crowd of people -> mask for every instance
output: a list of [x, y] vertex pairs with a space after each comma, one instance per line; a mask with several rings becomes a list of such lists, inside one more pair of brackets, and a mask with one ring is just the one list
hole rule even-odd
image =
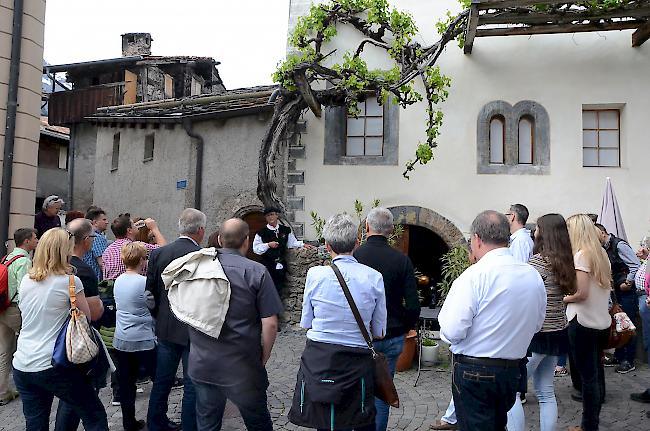
[[[109, 224], [115, 240], [106, 238], [109, 223], [106, 211], [94, 206], [83, 212], [68, 211], [65, 223], [57, 215], [64, 203], [57, 195], [46, 199], [33, 227], [19, 229], [14, 233], [15, 249], [1, 261], [7, 271], [9, 306], [0, 312], [0, 404], [5, 404], [21, 396], [27, 431], [47, 430], [54, 397], [59, 398], [55, 430], [76, 430], [81, 421], [86, 430], [108, 430], [108, 420], [98, 392], [110, 379], [114, 405], [120, 405], [124, 430], [220, 430], [227, 399], [237, 406], [248, 430], [273, 430], [267, 399], [268, 378], [266, 367], [276, 339], [282, 307], [281, 294], [287, 268], [286, 249], [311, 246], [296, 239], [290, 228], [279, 223], [280, 209], [265, 208], [266, 226], [250, 239], [248, 224], [236, 218], [222, 222], [218, 232], [206, 235], [207, 215], [190, 207], [179, 214], [177, 239], [168, 242], [153, 219], [120, 214]], [[539, 430], [557, 430], [558, 410], [554, 387], [554, 377], [566, 374], [561, 359], [567, 357], [575, 399], [582, 402], [582, 422], [572, 430], [597, 431], [605, 393], [604, 366], [614, 366], [621, 375], [635, 369], [636, 337], [609, 356], [605, 351], [612, 319], [609, 310], [617, 302], [631, 319], [641, 316], [645, 345], [650, 354], [650, 304], [645, 247], [635, 253], [627, 242], [609, 233], [589, 215], [546, 214], [538, 218], [533, 232], [526, 228], [529, 215], [526, 206], [517, 203], [504, 212], [482, 211], [471, 224], [469, 244], [471, 266], [455, 280], [439, 313], [440, 335], [452, 352], [452, 398], [444, 416], [431, 429], [524, 431], [525, 423], [523, 404], [530, 386], [540, 405]], [[373, 338], [374, 351], [384, 353], [392, 376], [407, 333], [418, 326], [420, 309], [414, 268], [409, 258], [388, 243], [395, 223], [389, 209], [375, 207], [366, 215], [363, 236], [357, 223], [347, 214], [333, 215], [323, 227], [323, 236], [332, 264], [310, 268], [305, 281], [300, 326], [307, 330], [289, 416], [291, 423], [321, 430], [387, 430], [390, 406], [375, 396], [374, 359], [363, 331]], [[95, 342], [103, 347], [89, 363], [65, 367], [53, 365], [52, 356], [57, 339], [70, 314], [72, 293], [76, 306], [97, 330]], [[137, 418], [135, 404], [138, 381], [152, 380], [146, 418]], [[168, 399], [172, 388], [183, 386], [181, 423], [168, 419]], [[634, 401], [650, 403], [650, 389], [630, 396]], [[262, 263], [245, 258], [251, 247]], [[17, 391], [10, 388], [11, 369]], [[175, 377], [182, 364], [183, 379]], [[207, 236], [207, 248], [200, 248]]]

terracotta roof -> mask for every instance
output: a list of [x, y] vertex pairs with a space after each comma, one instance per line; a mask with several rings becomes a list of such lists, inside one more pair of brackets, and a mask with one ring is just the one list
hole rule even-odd
[[149, 102], [126, 105], [99, 108], [95, 114], [86, 118], [91, 121], [104, 122], [178, 122], [186, 117], [192, 119], [228, 117], [247, 115], [266, 110], [271, 110], [275, 104], [269, 102], [270, 96], [278, 86], [257, 86], [223, 91], [218, 93], [209, 94], [178, 99], [170, 99], [153, 102]]

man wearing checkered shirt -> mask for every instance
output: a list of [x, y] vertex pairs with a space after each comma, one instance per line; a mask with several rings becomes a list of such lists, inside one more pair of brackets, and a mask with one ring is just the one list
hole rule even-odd
[[[111, 223], [111, 229], [116, 238], [114, 242], [108, 246], [102, 255], [103, 267], [103, 278], [107, 280], [114, 280], [119, 276], [124, 273], [126, 269], [120, 257], [120, 251], [122, 246], [133, 241], [138, 233], [139, 228], [135, 226], [129, 214], [121, 214]], [[155, 242], [155, 244], [141, 243], [149, 252], [152, 250], [162, 246], [167, 243], [164, 237], [160, 231], [155, 220], [149, 218], [144, 221], [146, 227], [150, 230]]]

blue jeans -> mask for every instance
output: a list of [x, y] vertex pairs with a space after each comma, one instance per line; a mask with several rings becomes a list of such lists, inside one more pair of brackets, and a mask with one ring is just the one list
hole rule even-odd
[[638, 302], [639, 312], [641, 317], [643, 337], [643, 341], [645, 349], [647, 353], [648, 359], [648, 363], [650, 366], [650, 308], [646, 304], [646, 300], [648, 296], [644, 294], [638, 297]]
[[273, 431], [273, 426], [267, 404], [266, 387], [252, 388], [249, 386], [219, 386], [197, 382], [193, 382], [196, 392], [197, 427], [198, 431], [217, 431], [221, 430], [223, 416], [226, 400], [230, 399], [238, 408], [248, 431]]
[[[404, 336], [393, 337], [388, 339], [373, 341], [373, 344], [377, 352], [381, 352], [386, 356], [391, 374], [394, 376], [397, 360], [403, 349], [404, 341]], [[376, 431], [386, 431], [390, 409], [389, 405], [377, 398], [375, 398], [376, 416]]]
[[[634, 290], [630, 291], [624, 292], [620, 291], [616, 293], [617, 299], [621, 307], [631, 320], [635, 322], [638, 309], [638, 296]], [[633, 364], [636, 354], [636, 335], [623, 347], [615, 350], [615, 356], [620, 362], [625, 360]]]
[[167, 423], [168, 398], [171, 391], [179, 364], [182, 360], [183, 367], [184, 388], [181, 417], [183, 431], [196, 431], [197, 427], [196, 416], [196, 392], [192, 382], [187, 375], [187, 363], [189, 351], [189, 345], [185, 346], [160, 340], [157, 347], [156, 371], [150, 396], [147, 416], [148, 430], [153, 431], [165, 430]]
[[[533, 379], [534, 391], [539, 402], [540, 414], [540, 431], [555, 431], [557, 426], [558, 412], [557, 404], [554, 391], [554, 372], [558, 357], [537, 353], [533, 353], [527, 364], [527, 375]], [[523, 409], [512, 409], [510, 414], [522, 415], [516, 419], [515, 423], [524, 423]]]
[[499, 367], [454, 363], [453, 368], [452, 393], [455, 406], [457, 413], [458, 429], [462, 431], [502, 431], [506, 428], [508, 411], [514, 406], [521, 383], [521, 370], [517, 367]]
[[49, 419], [52, 403], [55, 396], [68, 404], [81, 419], [85, 430], [90, 431], [108, 431], [107, 416], [104, 408], [89, 378], [74, 369], [51, 368], [40, 372], [23, 372], [15, 369], [13, 373], [15, 383], [21, 397], [26, 424], [26, 431], [49, 431]]

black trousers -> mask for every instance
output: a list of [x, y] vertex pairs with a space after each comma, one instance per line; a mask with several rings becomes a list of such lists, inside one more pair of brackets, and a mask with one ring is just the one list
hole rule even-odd
[[156, 367], [156, 349], [133, 352], [126, 352], [115, 350], [115, 354], [118, 362], [116, 374], [117, 374], [118, 388], [123, 419], [123, 426], [125, 430], [134, 429], [136, 423], [135, 412], [136, 384], [138, 377], [140, 366], [146, 367], [150, 375], [154, 375]]
[[596, 431], [599, 427], [599, 416], [605, 395], [605, 386], [604, 367], [602, 361], [602, 347], [608, 335], [608, 329], [600, 330], [585, 327], [579, 324], [576, 317], [569, 324], [568, 331], [570, 347], [571, 375], [578, 374], [574, 377], [573, 384], [582, 394], [583, 411], [581, 425], [583, 431]]

